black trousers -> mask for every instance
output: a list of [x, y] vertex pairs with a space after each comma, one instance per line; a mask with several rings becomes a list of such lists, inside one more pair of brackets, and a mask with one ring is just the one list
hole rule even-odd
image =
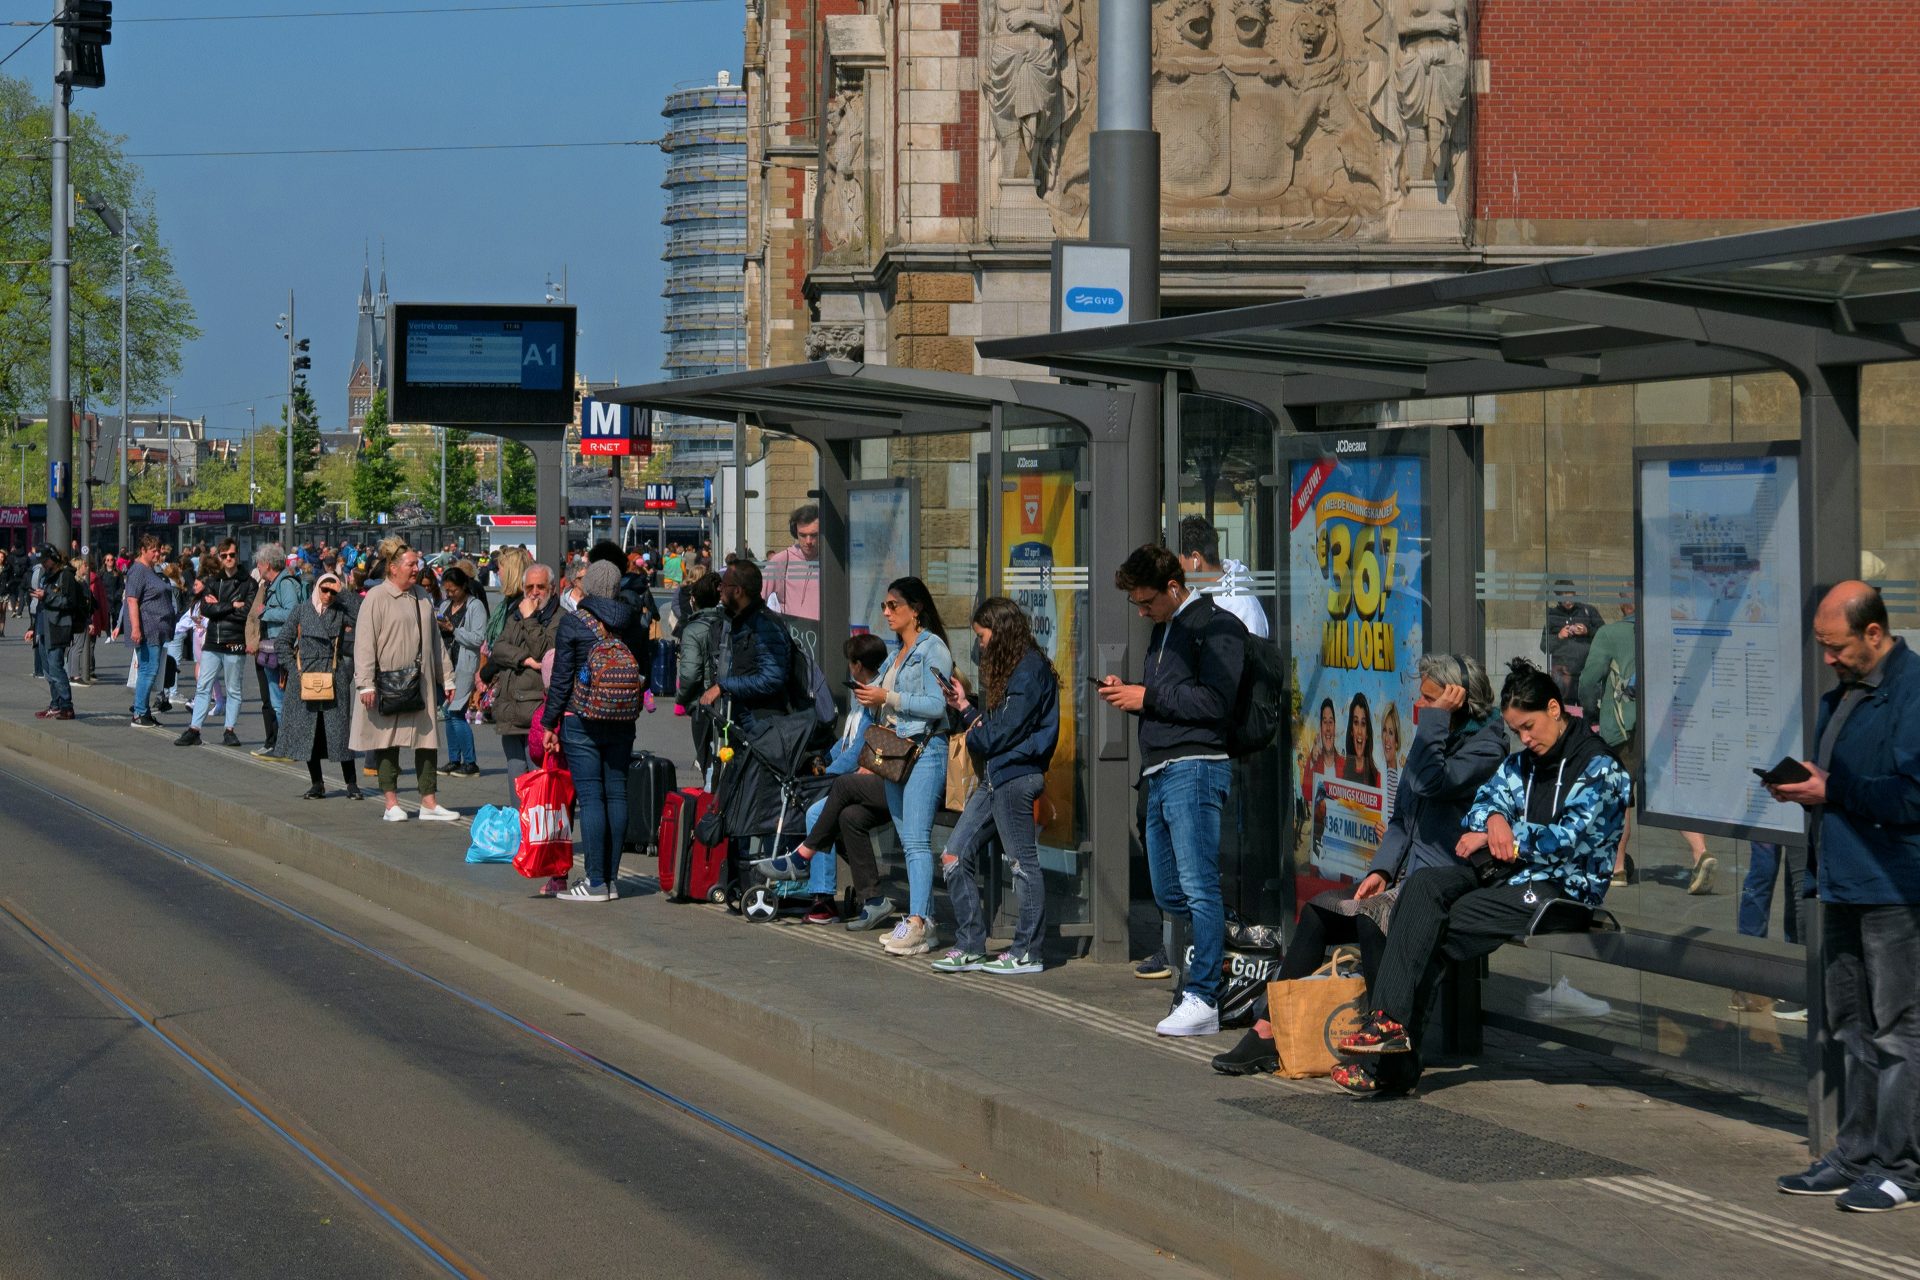
[[820, 816], [806, 837], [807, 847], [819, 851], [836, 845], [848, 863], [856, 898], [862, 903], [876, 896], [879, 876], [871, 835], [872, 831], [892, 821], [887, 805], [884, 781], [874, 774], [856, 772], [842, 775], [833, 782]]
[[274, 710], [270, 687], [270, 682], [274, 680], [277, 673], [270, 671], [256, 661], [251, 664], [256, 672], [258, 692], [266, 744], [274, 744], [277, 740], [278, 718]]
[[[1324, 963], [1329, 947], [1344, 944], [1357, 944], [1360, 950], [1362, 973], [1371, 989], [1387, 944], [1386, 937], [1371, 917], [1345, 915], [1335, 905], [1351, 895], [1342, 890], [1329, 890], [1308, 901], [1300, 912], [1294, 936], [1286, 951], [1276, 980], [1290, 980], [1308, 977]], [[1252, 1006], [1255, 1021], [1267, 1018], [1268, 1012], [1267, 995], [1263, 991]]]
[[1892, 1179], [1911, 1195], [1920, 1191], [1920, 905], [1869, 905], [1821, 904], [1826, 1031], [1845, 1049], [1843, 1112], [1829, 1161], [1848, 1176]]
[[1410, 1087], [1420, 1073], [1419, 1051], [1425, 1010], [1429, 1007], [1444, 958], [1463, 961], [1488, 955], [1527, 928], [1539, 906], [1524, 899], [1532, 891], [1538, 900], [1557, 895], [1552, 885], [1537, 889], [1503, 883], [1481, 889], [1475, 870], [1464, 863], [1458, 866], [1423, 868], [1408, 878], [1396, 901], [1378, 975], [1369, 985], [1370, 1006], [1407, 1028], [1415, 1053], [1379, 1056], [1379, 1078], [1383, 1088]]

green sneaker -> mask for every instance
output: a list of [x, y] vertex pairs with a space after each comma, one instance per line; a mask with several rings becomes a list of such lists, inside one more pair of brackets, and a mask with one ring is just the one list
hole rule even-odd
[[1021, 956], [1009, 951], [992, 960], [972, 966], [982, 973], [1005, 975], [1037, 974], [1044, 971], [1044, 966], [1040, 960], [1030, 955]]
[[987, 964], [987, 958], [984, 954], [967, 952], [959, 948], [952, 948], [930, 965], [935, 972], [950, 973], [963, 973], [985, 968]]

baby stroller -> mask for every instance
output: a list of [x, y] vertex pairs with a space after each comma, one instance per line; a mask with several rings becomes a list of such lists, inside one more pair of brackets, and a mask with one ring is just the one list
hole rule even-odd
[[805, 891], [804, 883], [792, 888], [763, 881], [749, 870], [754, 860], [790, 850], [805, 834], [800, 825], [808, 805], [822, 793], [830, 780], [800, 774], [818, 724], [810, 710], [759, 721], [749, 737], [731, 729], [734, 758], [721, 769], [716, 794], [721, 831], [728, 840], [727, 904], [752, 922], [765, 923], [777, 917], [783, 899]]

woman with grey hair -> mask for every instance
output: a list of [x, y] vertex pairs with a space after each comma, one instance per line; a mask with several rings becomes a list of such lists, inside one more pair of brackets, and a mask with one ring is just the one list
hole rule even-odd
[[[1455, 865], [1454, 849], [1466, 814], [1482, 784], [1493, 775], [1509, 751], [1505, 722], [1493, 713], [1494, 697], [1489, 679], [1477, 659], [1457, 654], [1426, 654], [1418, 661], [1419, 694], [1414, 703], [1416, 725], [1385, 834], [1367, 873], [1348, 895], [1333, 889], [1314, 898], [1301, 910], [1294, 939], [1283, 960], [1278, 980], [1305, 978], [1323, 963], [1328, 945], [1357, 942], [1369, 984], [1382, 957], [1393, 900], [1409, 875], [1423, 867]], [[1274, 1071], [1279, 1063], [1263, 1002], [1255, 1007], [1256, 1022], [1234, 1049], [1213, 1059], [1215, 1069], [1230, 1076]]]

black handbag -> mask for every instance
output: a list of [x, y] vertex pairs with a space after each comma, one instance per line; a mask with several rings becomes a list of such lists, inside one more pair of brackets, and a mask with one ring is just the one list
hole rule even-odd
[[[376, 643], [374, 686], [376, 694], [376, 709], [382, 716], [396, 716], [423, 711], [425, 707], [420, 664], [418, 660], [406, 667], [395, 671], [382, 671], [378, 664]], [[408, 599], [416, 624], [416, 633], [420, 634], [418, 601], [409, 595]]]

